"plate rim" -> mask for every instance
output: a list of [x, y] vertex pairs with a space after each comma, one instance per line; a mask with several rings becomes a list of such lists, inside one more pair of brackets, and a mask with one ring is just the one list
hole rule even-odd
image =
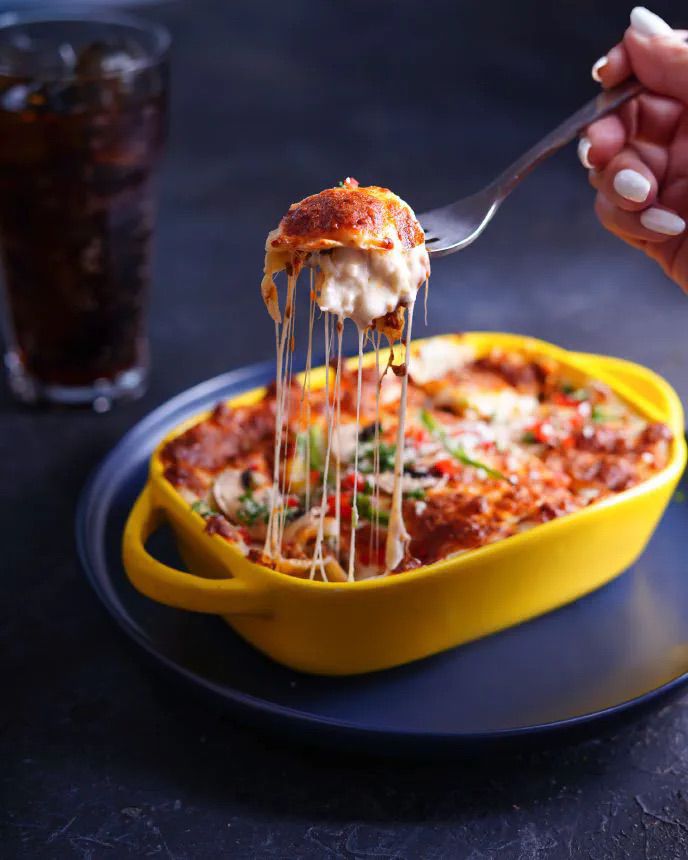
[[[191, 670], [159, 650], [138, 626], [111, 599], [101, 581], [112, 579], [107, 565], [94, 556], [93, 550], [96, 545], [89, 537], [89, 529], [94, 513], [102, 515], [110, 509], [102, 499], [97, 502], [99, 486], [123, 453], [150, 438], [151, 432], [159, 423], [173, 420], [176, 413], [221, 390], [242, 385], [261, 385], [268, 379], [273, 367], [273, 361], [265, 360], [243, 366], [199, 382], [158, 405], [128, 429], [91, 471], [79, 495], [75, 511], [75, 534], [77, 554], [86, 578], [101, 603], [120, 629], [150, 656], [167, 670], [179, 676], [187, 683], [200, 688], [238, 710], [258, 712], [263, 718], [285, 720], [292, 725], [374, 739], [417, 744], [459, 744], [503, 741], [564, 732], [623, 715], [665, 696], [688, 683], [688, 669], [660, 685], [631, 698], [603, 708], [552, 721], [485, 731], [455, 732], [415, 729], [379, 728], [361, 723], [324, 716], [273, 702], [231, 687], [221, 685]], [[117, 485], [109, 482], [110, 489]]]

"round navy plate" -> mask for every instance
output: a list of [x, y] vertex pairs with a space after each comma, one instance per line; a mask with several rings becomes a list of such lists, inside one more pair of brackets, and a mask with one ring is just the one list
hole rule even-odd
[[[219, 618], [170, 609], [141, 596], [128, 582], [121, 563], [120, 541], [126, 517], [146, 479], [148, 459], [159, 439], [182, 420], [244, 390], [267, 383], [273, 373], [273, 364], [262, 364], [225, 374], [195, 387], [167, 402], [134, 427], [100, 464], [84, 490], [77, 511], [77, 548], [89, 581], [112, 616], [132, 639], [177, 675], [221, 699], [253, 723], [269, 724], [313, 740], [323, 740], [407, 755], [582, 727], [596, 720], [614, 717], [668, 693], [688, 680], [688, 581], [685, 551], [688, 505], [679, 491], [639, 563], [604, 588], [554, 612], [492, 636], [400, 668], [345, 679], [305, 676], [276, 664], [247, 645]], [[151, 540], [151, 551], [164, 561], [180, 565], [171, 534], [163, 530]]]

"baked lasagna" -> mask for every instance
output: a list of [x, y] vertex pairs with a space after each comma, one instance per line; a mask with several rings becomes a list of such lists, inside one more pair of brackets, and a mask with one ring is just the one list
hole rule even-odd
[[[384, 361], [338, 364], [304, 397], [308, 381], [305, 373], [282, 387], [271, 385], [257, 403], [232, 407], [220, 403], [210, 415], [166, 444], [161, 454], [166, 477], [205, 520], [207, 532], [220, 535], [253, 560], [291, 575], [337, 581], [376, 577], [411, 570], [511, 536], [602, 501], [645, 480], [667, 465], [672, 436], [665, 424], [648, 422], [603, 384], [580, 375], [553, 360], [528, 353], [495, 350], [479, 356], [459, 336], [422, 341], [409, 347], [407, 375], [384, 374]], [[393, 514], [395, 485], [401, 494], [401, 517], [407, 536], [399, 562], [390, 570], [385, 546]], [[400, 445], [400, 413], [404, 386], [408, 409]], [[272, 516], [279, 552], [266, 550]], [[400, 458], [400, 479], [394, 472]]]

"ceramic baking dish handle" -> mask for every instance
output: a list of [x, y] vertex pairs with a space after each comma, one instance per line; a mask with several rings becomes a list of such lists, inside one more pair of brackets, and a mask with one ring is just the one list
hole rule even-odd
[[650, 405], [658, 418], [667, 424], [675, 434], [682, 435], [684, 431], [684, 418], [682, 405], [678, 397], [671, 387], [658, 375], [649, 369], [627, 360], [614, 357], [584, 353], [574, 353], [573, 357], [576, 364], [593, 376], [601, 374], [612, 377], [621, 394], [626, 387], [640, 401]]
[[123, 561], [128, 577], [137, 589], [152, 599], [170, 606], [187, 610], [223, 615], [238, 614], [268, 614], [267, 593], [235, 578], [215, 579], [201, 577], [175, 569], [156, 560], [147, 550], [145, 544], [148, 538], [163, 522], [164, 514], [154, 501], [150, 485], [146, 485], [130, 514], [123, 536]]

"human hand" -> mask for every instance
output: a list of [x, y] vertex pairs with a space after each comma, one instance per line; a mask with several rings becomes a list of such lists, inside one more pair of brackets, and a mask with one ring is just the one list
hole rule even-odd
[[616, 112], [592, 124], [579, 142], [579, 157], [589, 172], [590, 183], [597, 191], [595, 210], [602, 224], [609, 230], [659, 263], [668, 276], [688, 292], [688, 236], [686, 232], [688, 213], [688, 46], [685, 31], [673, 31], [666, 22], [643, 7], [635, 7], [631, 14], [631, 24], [620, 43], [594, 64], [592, 75], [605, 88], [614, 87], [633, 73], [648, 91], [631, 100]]

